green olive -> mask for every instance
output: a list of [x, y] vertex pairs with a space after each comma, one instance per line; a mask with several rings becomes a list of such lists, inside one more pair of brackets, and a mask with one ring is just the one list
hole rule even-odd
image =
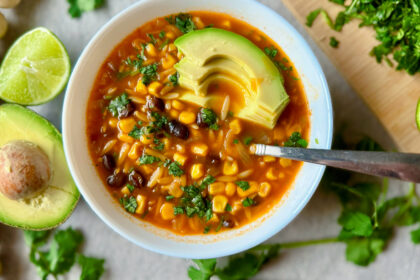
[[22, 0], [0, 0], [0, 8], [13, 8], [17, 6], [21, 1]]

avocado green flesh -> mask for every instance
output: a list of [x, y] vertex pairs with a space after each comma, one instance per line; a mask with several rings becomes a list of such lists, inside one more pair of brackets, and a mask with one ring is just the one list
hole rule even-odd
[[18, 105], [6, 104], [0, 106], [0, 147], [9, 142], [15, 140], [25, 140], [36, 144], [48, 155], [53, 171], [53, 176], [47, 188], [43, 191], [34, 197], [17, 200], [12, 200], [0, 193], [0, 222], [8, 225], [26, 229], [39, 230], [51, 228], [60, 224], [69, 216], [76, 205], [80, 195], [74, 183], [67, 166], [62, 145], [61, 135], [53, 125], [43, 118], [30, 110]]
[[[175, 41], [177, 48], [184, 54], [184, 58], [174, 66], [180, 75], [179, 82], [181, 86], [192, 91], [197, 96], [206, 97], [208, 85], [220, 79], [235, 81], [245, 93], [245, 107], [236, 115], [241, 118], [258, 123], [269, 128], [273, 128], [282, 112], [289, 102], [289, 98], [283, 86], [283, 78], [277, 68], [264, 52], [247, 39], [235, 33], [215, 28], [208, 28], [194, 31], [182, 36]], [[204, 100], [199, 98], [189, 100], [202, 106]]]

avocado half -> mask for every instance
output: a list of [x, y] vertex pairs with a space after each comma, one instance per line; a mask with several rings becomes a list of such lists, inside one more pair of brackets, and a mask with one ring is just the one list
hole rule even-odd
[[275, 126], [280, 115], [290, 101], [283, 85], [284, 79], [276, 66], [265, 53], [248, 39], [238, 34], [218, 28], [207, 28], [199, 30], [192, 31], [176, 39], [174, 43], [184, 56], [175, 66], [179, 74], [179, 84], [191, 91], [180, 98], [204, 106], [208, 102], [207, 89], [214, 80], [224, 80], [239, 86], [245, 94], [244, 96], [246, 105], [236, 116], [240, 118], [252, 121], [271, 129]]
[[16, 200], [12, 200], [0, 193], [0, 222], [8, 225], [25, 229], [36, 230], [44, 230], [58, 226], [67, 219], [74, 209], [80, 196], [79, 192], [72, 178], [68, 169], [64, 154], [61, 135], [57, 129], [48, 121], [34, 112], [26, 108], [19, 105], [9, 104], [0, 105], [0, 147], [9, 142], [15, 140], [25, 140], [33, 143], [43, 150], [48, 157], [51, 163], [53, 175], [47, 188], [40, 193], [33, 197]]

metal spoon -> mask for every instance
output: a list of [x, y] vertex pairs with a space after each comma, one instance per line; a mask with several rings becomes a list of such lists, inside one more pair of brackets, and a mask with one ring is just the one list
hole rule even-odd
[[251, 153], [260, 156], [272, 156], [319, 164], [344, 169], [366, 174], [384, 177], [389, 177], [416, 183], [420, 183], [420, 154], [401, 153], [391, 152], [373, 152], [357, 151], [335, 150], [311, 149], [272, 146], [260, 144], [251, 145]]

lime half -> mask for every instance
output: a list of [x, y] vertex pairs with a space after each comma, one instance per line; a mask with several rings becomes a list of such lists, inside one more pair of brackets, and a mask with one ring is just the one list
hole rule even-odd
[[11, 46], [4, 59], [0, 69], [0, 98], [6, 101], [26, 105], [35, 105], [44, 103], [49, 101], [58, 95], [64, 88], [69, 78], [71, 67], [69, 57], [65, 48], [56, 36], [52, 32], [45, 28], [40, 27], [32, 30], [23, 35]]
[[417, 104], [416, 115], [416, 120], [417, 126], [420, 132], [420, 98]]

